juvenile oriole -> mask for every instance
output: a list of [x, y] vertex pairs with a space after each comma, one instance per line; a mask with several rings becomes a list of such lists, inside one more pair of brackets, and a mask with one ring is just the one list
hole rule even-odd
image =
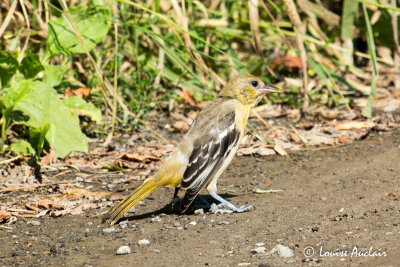
[[215, 100], [204, 108], [193, 122], [188, 131], [174, 151], [168, 156], [153, 177], [146, 179], [142, 185], [126, 197], [103, 217], [103, 222], [113, 225], [128, 211], [157, 188], [162, 186], [176, 188], [175, 197], [180, 188], [186, 190], [179, 208], [180, 213], [184, 213], [201, 190], [207, 186], [207, 190], [212, 197], [235, 212], [241, 212], [252, 209], [252, 206], [243, 206], [238, 208], [217, 194], [217, 180], [232, 160], [239, 146], [240, 141], [244, 134], [250, 108], [256, 105], [264, 94], [268, 93], [277, 92], [273, 87], [262, 82], [260, 78], [250, 75], [239, 75], [228, 83], [220, 92]]

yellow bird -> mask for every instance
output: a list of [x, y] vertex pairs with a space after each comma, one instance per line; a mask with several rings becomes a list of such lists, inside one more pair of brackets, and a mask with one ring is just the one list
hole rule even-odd
[[255, 106], [264, 94], [276, 92], [275, 88], [264, 83], [260, 78], [250, 75], [239, 75], [233, 79], [225, 86], [214, 100], [201, 111], [177, 147], [165, 160], [154, 176], [145, 180], [143, 184], [106, 213], [102, 220], [111, 225], [115, 223], [129, 210], [136, 205], [158, 187], [167, 187], [176, 188], [175, 198], [180, 188], [186, 190], [179, 208], [180, 213], [184, 213], [201, 190], [206, 187], [210, 195], [221, 203], [218, 207], [227, 206], [231, 211], [240, 212], [251, 210], [253, 206], [243, 206], [238, 208], [217, 194], [217, 180], [230, 163], [235, 155], [244, 134], [251, 107]]

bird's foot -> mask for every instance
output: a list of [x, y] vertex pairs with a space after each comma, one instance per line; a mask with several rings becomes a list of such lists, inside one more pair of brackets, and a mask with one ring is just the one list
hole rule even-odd
[[227, 205], [224, 203], [217, 204], [213, 203], [210, 208], [210, 212], [216, 214], [220, 213], [221, 214], [227, 214], [235, 212], [240, 212], [238, 213], [249, 211], [255, 210], [253, 205], [246, 206], [244, 205], [238, 208], [233, 205]]

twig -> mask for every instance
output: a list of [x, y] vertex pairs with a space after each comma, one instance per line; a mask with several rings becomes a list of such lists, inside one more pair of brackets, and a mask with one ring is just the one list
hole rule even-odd
[[289, 18], [294, 27], [296, 34], [296, 40], [300, 54], [302, 62], [303, 82], [303, 93], [304, 97], [303, 108], [307, 108], [309, 104], [308, 87], [307, 61], [307, 56], [305, 47], [302, 35], [304, 35], [306, 31], [305, 27], [302, 23], [299, 14], [297, 13], [296, 6], [293, 0], [282, 0], [287, 8]]
[[24, 191], [29, 190], [33, 190], [40, 187], [52, 186], [57, 185], [72, 186], [76, 186], [76, 184], [58, 183], [53, 183], [51, 184], [36, 184], [32, 185], [22, 186], [11, 188], [4, 189], [0, 190], [0, 193], [7, 192]]
[[28, 34], [25, 40], [23, 48], [22, 48], [20, 53], [18, 57], [18, 61], [21, 62], [24, 56], [24, 53], [27, 48], [28, 44], [31, 34], [30, 22], [28, 16], [27, 12], [26, 11], [25, 5], [23, 1], [24, 0], [19, 0], [21, 7], [23, 12], [24, 18], [26, 22], [28, 30]]
[[0, 28], [0, 36], [1, 38], [3, 34], [8, 25], [11, 20], [17, 5], [18, 1], [14, 0], [12, 4], [6, 17], [5, 18], [3, 23]]
[[0, 165], [3, 164], [4, 164], [15, 161], [16, 160], [22, 158], [22, 156], [20, 155], [15, 157], [2, 161], [0, 161]]
[[[2, 225], [0, 225], [0, 228], [10, 230], [14, 229], [13, 228]], [[15, 2], [16, 2], [16, 1], [15, 0]]]
[[271, 127], [271, 125], [264, 120], [258, 113], [258, 112], [253, 109], [251, 111], [263, 124], [267, 129], [270, 129]]

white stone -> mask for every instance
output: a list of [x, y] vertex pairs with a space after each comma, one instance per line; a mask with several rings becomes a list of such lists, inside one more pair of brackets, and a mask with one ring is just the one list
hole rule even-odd
[[131, 250], [129, 246], [122, 246], [118, 248], [116, 252], [117, 255], [123, 255], [130, 254], [131, 252]]
[[144, 240], [139, 240], [138, 243], [139, 246], [144, 246], [150, 244], [150, 241], [146, 239], [142, 239]]
[[293, 252], [289, 247], [279, 244], [267, 253], [272, 256], [276, 255], [281, 257], [284, 258], [288, 258], [293, 256]]

